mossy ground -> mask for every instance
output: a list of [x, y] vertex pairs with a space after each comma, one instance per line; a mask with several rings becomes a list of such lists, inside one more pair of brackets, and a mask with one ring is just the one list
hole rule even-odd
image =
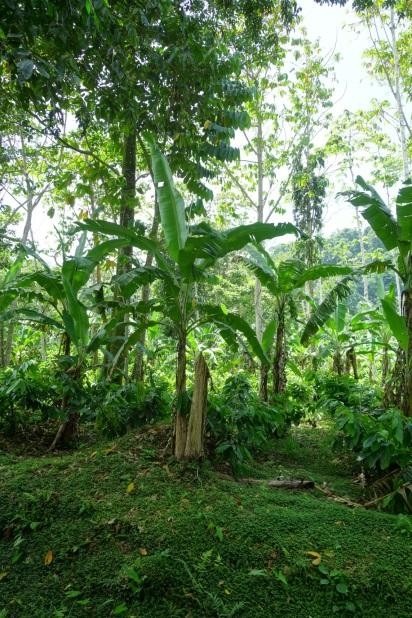
[[[402, 618], [411, 616], [412, 598], [411, 538], [397, 523], [397, 516], [339, 505], [316, 491], [271, 490], [263, 486], [248, 486], [220, 479], [208, 464], [182, 467], [162, 458], [163, 432], [154, 428], [143, 433], [131, 433], [116, 441], [84, 446], [76, 452], [47, 456], [0, 455], [0, 617], [14, 618], [106, 616], [147, 617], [312, 617], [347, 616]], [[291, 435], [274, 443], [271, 452], [253, 465], [252, 473], [262, 477], [291, 476], [326, 481], [336, 492], [356, 497], [360, 490], [352, 483], [352, 461], [343, 455], [331, 454], [328, 430], [309, 428], [296, 429]], [[316, 557], [305, 552], [319, 552], [321, 564], [312, 564]]]

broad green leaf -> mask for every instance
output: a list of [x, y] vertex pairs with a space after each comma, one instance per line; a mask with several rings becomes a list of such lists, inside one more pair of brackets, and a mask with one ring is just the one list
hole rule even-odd
[[302, 377], [302, 372], [298, 365], [292, 360], [289, 357], [287, 360], [287, 365], [297, 377]]
[[303, 345], [307, 345], [311, 337], [317, 333], [319, 329], [323, 327], [335, 310], [339, 302], [343, 300], [349, 296], [351, 292], [352, 277], [348, 276], [341, 280], [327, 295], [321, 304], [315, 308], [313, 312], [305, 326], [301, 336], [301, 342]]
[[349, 275], [353, 272], [352, 268], [348, 266], [340, 266], [332, 264], [320, 264], [306, 269], [298, 278], [296, 282], [296, 287], [302, 287], [306, 282], [326, 278]]
[[249, 256], [245, 258], [245, 262], [248, 267], [253, 273], [263, 286], [265, 286], [271, 293], [275, 295], [278, 293], [277, 278], [276, 274], [271, 265], [267, 261], [266, 256], [251, 245], [247, 247]]
[[118, 249], [126, 246], [130, 244], [129, 240], [125, 238], [121, 238], [117, 239], [104, 241], [98, 244], [87, 252], [87, 258], [93, 263], [93, 267], [100, 261], [108, 255], [114, 252]]
[[373, 187], [367, 184], [362, 177], [358, 176], [355, 181], [366, 191], [352, 191], [345, 194], [348, 198], [348, 201], [355, 206], [363, 208], [362, 215], [368, 222], [377, 236], [382, 242], [388, 251], [398, 246], [399, 238], [399, 230], [398, 225], [385, 203]]
[[47, 292], [49, 296], [55, 300], [62, 300], [64, 297], [64, 290], [61, 279], [58, 274], [47, 271], [36, 271], [36, 272], [25, 275], [18, 279], [18, 284], [25, 288], [30, 286], [35, 282]]
[[277, 265], [278, 284], [279, 288], [282, 292], [287, 292], [295, 289], [301, 286], [297, 283], [302, 276], [305, 269], [305, 265], [303, 261], [296, 259], [288, 259], [281, 262]]
[[165, 157], [160, 151], [157, 144], [152, 136], [147, 135], [146, 140], [150, 146], [152, 165], [152, 170], [156, 187], [156, 197], [158, 202], [161, 221], [167, 247], [171, 257], [176, 261], [178, 261], [179, 251], [183, 249], [185, 245], [187, 237], [187, 227], [185, 217], [185, 210], [184, 201], [175, 186], [169, 165]]
[[397, 218], [400, 230], [400, 240], [409, 243], [409, 247], [411, 247], [412, 239], [412, 185], [409, 184], [402, 187], [399, 192], [396, 201]]
[[65, 260], [62, 267], [62, 282], [64, 288], [66, 282], [69, 281], [73, 291], [77, 294], [80, 290], [87, 282], [94, 268], [94, 263], [86, 257], [73, 257]]
[[116, 317], [110, 319], [107, 323], [103, 325], [90, 341], [87, 347], [87, 351], [90, 352], [94, 351], [102, 346], [108, 342], [110, 335], [112, 331], [120, 320]]
[[194, 229], [195, 235], [190, 235], [184, 248], [179, 254], [179, 265], [184, 275], [189, 275], [196, 261], [202, 260], [203, 261], [200, 265], [203, 269], [211, 265], [218, 259], [223, 257], [229, 253], [240, 250], [250, 244], [258, 244], [263, 241], [282, 236], [286, 234], [294, 234], [298, 236], [299, 232], [293, 224], [283, 223], [276, 225], [264, 223], [256, 223], [248, 225], [243, 225], [221, 232], [216, 231], [206, 224], [199, 225]]
[[233, 345], [236, 340], [236, 334], [239, 333], [244, 336], [253, 352], [263, 364], [268, 364], [268, 359], [253, 330], [247, 322], [237, 314], [223, 312], [220, 306], [208, 305], [199, 305], [198, 310], [210, 321], [216, 324], [224, 339]]
[[[88, 267], [82, 268], [83, 258], [79, 259], [73, 258], [64, 262], [62, 268], [62, 281], [65, 293], [65, 299], [66, 311], [70, 316], [72, 323], [72, 330], [71, 334], [74, 343], [78, 349], [87, 345], [88, 336], [89, 322], [86, 308], [83, 304], [77, 297], [77, 293], [87, 280], [89, 276]], [[66, 316], [67, 324], [71, 321]]]
[[6, 291], [2, 291], [0, 297], [0, 312], [2, 312], [6, 310], [18, 296], [19, 292], [18, 288], [13, 288]]
[[339, 302], [335, 310], [335, 328], [337, 333], [341, 333], [344, 329], [345, 328], [346, 316], [348, 307], [345, 303]]
[[166, 279], [170, 280], [170, 275], [163, 270], [152, 267], [140, 267], [113, 277], [112, 284], [118, 285], [124, 298], [129, 298], [140, 287], [144, 285], [149, 284], [158, 279]]
[[[119, 239], [127, 239], [129, 243], [119, 243], [118, 247], [125, 246], [129, 244], [141, 250], [150, 252], [156, 255], [159, 253], [159, 244], [155, 241], [146, 237], [135, 230], [112, 222], [98, 219], [87, 219], [84, 221], [75, 223], [78, 230], [87, 230], [97, 234], [115, 236]], [[89, 251], [88, 255], [93, 260], [100, 250], [98, 250], [99, 245]], [[113, 243], [113, 248], [116, 241], [108, 241]]]
[[271, 319], [267, 324], [262, 336], [262, 348], [265, 354], [268, 355], [273, 344], [277, 323], [275, 319]]
[[394, 268], [393, 262], [390, 260], [375, 260], [358, 269], [359, 274], [381, 274], [386, 272], [390, 269]]
[[233, 251], [242, 249], [249, 243], [257, 243], [290, 234], [296, 236], [301, 235], [297, 227], [290, 223], [280, 223], [275, 225], [268, 223], [255, 223], [248, 225], [242, 225], [227, 231], [224, 233], [225, 239], [225, 254]]
[[380, 300], [381, 302], [383, 311], [389, 326], [394, 336], [397, 340], [402, 349], [406, 351], [408, 348], [408, 343], [409, 339], [407, 326], [406, 321], [404, 317], [398, 314], [393, 304], [386, 298]]
[[0, 316], [0, 320], [14, 319], [18, 321], [28, 321], [46, 325], [52, 326], [59, 329], [63, 329], [63, 325], [59, 322], [36, 310], [28, 308], [17, 308], [19, 309], [14, 309]]
[[26, 254], [24, 251], [20, 251], [12, 265], [11, 265], [4, 278], [2, 285], [4, 286], [10, 284], [17, 276], [21, 270], [23, 264], [26, 258]]

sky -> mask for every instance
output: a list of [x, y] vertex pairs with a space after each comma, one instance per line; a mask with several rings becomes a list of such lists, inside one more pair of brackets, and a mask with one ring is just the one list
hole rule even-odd
[[[340, 115], [345, 109], [352, 111], [369, 107], [370, 103], [373, 98], [390, 100], [391, 96], [388, 88], [384, 85], [380, 85], [369, 77], [362, 63], [362, 56], [364, 52], [370, 45], [370, 40], [366, 29], [361, 26], [355, 13], [350, 7], [351, 2], [346, 7], [318, 5], [312, 0], [301, 0], [303, 20], [310, 39], [318, 39], [326, 58], [333, 50], [340, 55], [340, 60], [335, 66], [337, 81], [334, 100], [333, 114]], [[354, 226], [354, 218], [353, 207], [331, 194], [328, 199], [324, 220], [324, 232], [327, 236], [339, 229]], [[359, 174], [367, 176], [367, 170], [356, 170]]]
[[[371, 98], [390, 98], [390, 94], [385, 87], [371, 81], [362, 65], [362, 55], [364, 51], [370, 44], [367, 31], [359, 32], [359, 24], [356, 32], [350, 27], [358, 23], [357, 17], [350, 7], [331, 7], [318, 5], [312, 0], [299, 0], [302, 10], [303, 24], [307, 29], [309, 38], [313, 40], [318, 39], [325, 58], [336, 53], [340, 55], [340, 62], [335, 65], [336, 83], [333, 112], [337, 117], [346, 109], [353, 111], [370, 106]], [[354, 225], [353, 207], [336, 198], [333, 192], [328, 195], [324, 218], [324, 232], [327, 236], [339, 229]], [[53, 245], [50, 236], [53, 232], [54, 222], [47, 217], [46, 213], [39, 210], [35, 214], [33, 230], [35, 240], [42, 248]], [[367, 175], [367, 171], [358, 170], [359, 173]], [[291, 214], [289, 211], [286, 215], [289, 219]], [[47, 211], [47, 207], [42, 210]]]
[[[301, 0], [302, 14], [310, 39], [319, 39], [320, 44], [326, 56], [334, 50], [342, 57], [336, 67], [338, 82], [335, 110], [340, 113], [345, 109], [352, 111], [368, 106], [372, 98], [377, 97], [388, 96], [386, 88], [378, 85], [369, 78], [361, 62], [363, 53], [370, 45], [367, 32], [360, 26], [359, 21], [355, 13], [349, 6], [345, 7], [319, 5], [312, 0]], [[355, 26], [358, 32], [354, 31], [353, 26]]]

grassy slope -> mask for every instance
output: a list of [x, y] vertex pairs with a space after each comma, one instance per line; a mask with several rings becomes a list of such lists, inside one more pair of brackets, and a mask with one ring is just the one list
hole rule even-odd
[[[315, 492], [297, 492], [245, 486], [216, 478], [209, 468], [180, 467], [160, 461], [156, 447], [159, 438], [153, 433], [141, 437], [131, 434], [119, 440], [62, 455], [29, 458], [0, 454], [0, 532], [0, 617], [111, 616], [116, 607], [128, 617], [284, 616], [292, 618], [354, 615], [373, 618], [410, 616], [412, 601], [411, 562], [411, 539], [396, 527], [396, 516], [340, 506]], [[275, 444], [276, 450], [256, 467], [262, 476], [299, 475], [327, 482], [339, 492], [357, 496], [348, 474], [348, 462], [331, 457], [326, 435], [321, 430], [303, 429]], [[307, 550], [321, 553], [323, 566], [335, 574], [328, 576], [312, 565]], [[45, 566], [44, 557], [51, 549], [53, 561]], [[133, 564], [133, 571], [127, 577], [125, 569]], [[134, 483], [134, 489], [128, 494], [128, 484]], [[145, 578], [141, 588], [139, 578]]]

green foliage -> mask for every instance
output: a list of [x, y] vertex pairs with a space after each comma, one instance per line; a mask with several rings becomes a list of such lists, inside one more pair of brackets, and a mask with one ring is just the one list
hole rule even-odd
[[[221, 480], [206, 464], [183, 473], [180, 464], [154, 465], [162, 460], [163, 439], [153, 440], [152, 430], [133, 432], [112, 442], [100, 442], [72, 453], [24, 458], [0, 452], [0, 531], [1, 606], [12, 618], [74, 617], [141, 614], [155, 618], [181, 617], [191, 614], [195, 618], [226, 616], [240, 603], [239, 617], [258, 618], [280, 615], [291, 618], [302, 615], [330, 618], [333, 605], [342, 605], [336, 615], [345, 617], [344, 603], [353, 602], [362, 618], [375, 618], [383, 613], [401, 618], [409, 618], [411, 597], [408, 568], [409, 546], [406, 525], [401, 526], [397, 517], [369, 509], [351, 509], [316, 492], [276, 490]], [[331, 434], [323, 429], [300, 427], [294, 439], [294, 450], [290, 450], [291, 435], [277, 441], [276, 448], [258, 462], [262, 477], [275, 478], [279, 476], [313, 478], [319, 483], [326, 479], [333, 488], [340, 487], [356, 500], [358, 488], [352, 483], [350, 471], [338, 452], [332, 459], [326, 446]], [[306, 551], [318, 551], [328, 574], [311, 564]], [[134, 592], [127, 568], [131, 566], [140, 579], [141, 591]], [[348, 586], [346, 595], [337, 591], [339, 578]], [[51, 549], [54, 560], [46, 567], [43, 556]], [[126, 488], [134, 479], [136, 491], [128, 495]], [[222, 541], [215, 535], [218, 528], [223, 529]], [[75, 601], [90, 599], [89, 605], [79, 605]], [[324, 576], [330, 584], [319, 583]], [[70, 598], [66, 593], [81, 593]]]
[[334, 286], [331, 291], [329, 291], [324, 300], [315, 309], [307, 322], [301, 335], [301, 342], [303, 345], [307, 345], [311, 337], [317, 333], [319, 329], [323, 327], [341, 302], [349, 296], [351, 292], [352, 277], [345, 277]]
[[13, 434], [17, 431], [34, 423], [44, 421], [58, 416], [57, 403], [59, 396], [59, 387], [56, 381], [50, 379], [50, 371], [46, 369], [40, 370], [35, 360], [25, 362], [13, 369], [5, 370], [0, 376], [0, 431], [9, 434]]
[[296, 417], [295, 411], [286, 405], [284, 400], [269, 405], [259, 400], [245, 374], [238, 374], [227, 379], [220, 394], [211, 397], [208, 412], [208, 432], [217, 455], [231, 464], [234, 469], [238, 469], [244, 464], [252, 459], [254, 454], [265, 449], [273, 437], [283, 435], [291, 423]]
[[170, 408], [171, 400], [164, 386], [146, 386], [141, 383], [132, 383], [121, 386], [102, 382], [91, 387], [87, 394], [87, 400], [85, 404], [85, 412], [88, 417], [95, 420], [97, 430], [106, 436], [113, 437], [121, 435], [133, 428], [165, 418]]
[[[132, 383], [121, 386], [113, 383], [99, 382], [90, 385], [86, 382], [81, 382], [71, 373], [77, 362], [76, 357], [60, 356], [55, 371], [46, 366], [39, 367], [35, 361], [27, 361], [12, 370], [5, 370], [0, 376], [0, 431], [6, 434], [29, 431], [37, 425], [58, 419], [72, 411], [78, 413], [84, 421], [95, 422], [97, 430], [107, 436], [123, 435], [128, 429], [165, 418], [170, 409], [171, 398], [164, 384], [150, 384]], [[63, 399], [67, 404], [62, 407]]]
[[379, 471], [385, 471], [394, 467], [404, 468], [412, 464], [411, 452], [412, 440], [412, 423], [407, 419], [396, 409], [374, 414], [359, 411], [346, 407], [336, 409], [335, 418], [336, 426], [345, 445], [358, 454], [358, 460], [364, 462], [367, 468]]
[[356, 380], [348, 375], [341, 376], [317, 372], [313, 377], [313, 386], [315, 394], [315, 404], [326, 412], [333, 414], [340, 406], [345, 406], [360, 411], [372, 410], [378, 408], [381, 404], [379, 392], [373, 386], [369, 386]]

